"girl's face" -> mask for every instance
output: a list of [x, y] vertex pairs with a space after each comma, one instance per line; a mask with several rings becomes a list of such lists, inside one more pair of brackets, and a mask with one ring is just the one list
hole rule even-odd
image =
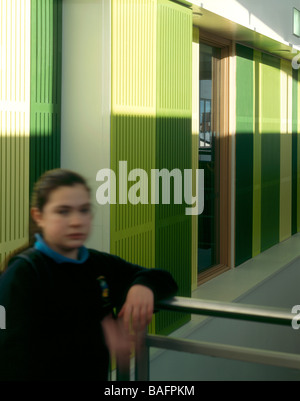
[[77, 259], [78, 251], [79, 247], [83, 245], [89, 234], [91, 227], [92, 215], [91, 210], [90, 197], [88, 192], [84, 185], [78, 184], [72, 186], [62, 186], [51, 192], [49, 198], [42, 211], [36, 208], [32, 208], [32, 216], [36, 223], [42, 230], [44, 240], [53, 250], [69, 258]]

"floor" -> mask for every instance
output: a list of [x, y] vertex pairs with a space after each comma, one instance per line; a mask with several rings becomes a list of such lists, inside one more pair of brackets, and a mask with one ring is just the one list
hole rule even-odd
[[[296, 234], [288, 240], [284, 241], [234, 269], [230, 270], [198, 287], [192, 294], [193, 298], [231, 302], [239, 302], [264, 306], [271, 306], [289, 308], [293, 305], [300, 304], [300, 293], [298, 289], [300, 281], [300, 234]], [[151, 349], [150, 380], [255, 380], [300, 380], [300, 371], [290, 369], [278, 368], [208, 357], [200, 355], [194, 355], [176, 352]], [[300, 353], [300, 341], [298, 332], [289, 327], [279, 327], [271, 325], [196, 316], [192, 315], [190, 322], [172, 334], [173, 337], [207, 341], [294, 353]]]

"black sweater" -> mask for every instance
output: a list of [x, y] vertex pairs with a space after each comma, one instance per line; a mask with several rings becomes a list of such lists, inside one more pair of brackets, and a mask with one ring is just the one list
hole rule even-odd
[[[80, 264], [66, 263], [58, 264], [52, 259], [36, 250], [32, 253], [35, 261], [33, 266], [27, 261], [18, 257], [13, 259], [0, 280], [0, 304], [6, 308], [6, 329], [0, 330], [0, 380], [107, 380], [109, 355], [104, 341], [100, 322], [103, 317], [109, 313], [112, 307], [121, 308], [130, 287], [136, 284], [142, 284], [152, 289], [155, 301], [173, 296], [177, 291], [177, 286], [170, 273], [159, 269], [145, 269], [127, 262], [118, 257], [93, 250], [89, 250], [90, 255], [86, 262]], [[107, 306], [106, 298], [102, 298], [102, 292], [98, 280], [98, 276], [104, 276], [109, 288], [110, 306]]]

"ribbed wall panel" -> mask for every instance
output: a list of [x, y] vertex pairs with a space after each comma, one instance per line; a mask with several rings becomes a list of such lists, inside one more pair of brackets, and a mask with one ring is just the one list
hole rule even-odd
[[[191, 124], [192, 24], [191, 11], [176, 4], [162, 0], [127, 1], [113, 0], [112, 5], [112, 107], [111, 130], [111, 168], [116, 172], [117, 182], [117, 205], [111, 205], [111, 251], [133, 262], [140, 263], [147, 267], [161, 267], [171, 271], [181, 287], [181, 294], [189, 295], [191, 288], [191, 219], [185, 215], [185, 205], [173, 205], [174, 194], [171, 190], [171, 205], [151, 204], [151, 170], [164, 168], [169, 170], [191, 168]], [[148, 204], [144, 205], [120, 204], [118, 188], [120, 175], [119, 168], [119, 161], [127, 161], [128, 173], [137, 168], [143, 169], [148, 177]], [[161, 314], [155, 321], [155, 327], [161, 332], [182, 320], [182, 317]], [[135, 183], [128, 183], [128, 189]]]
[[156, 0], [113, 0], [112, 3], [112, 62], [112, 110], [114, 114], [133, 115], [155, 115], [156, 99], [156, 14], [157, 4]]
[[[248, 185], [248, 191], [253, 192], [253, 196], [250, 202], [253, 200], [251, 214], [248, 214], [249, 210], [244, 209], [242, 212], [247, 219], [248, 225], [247, 230], [247, 234], [252, 233], [252, 245], [249, 249], [251, 252], [244, 260], [252, 256], [253, 257], [260, 253], [261, 247], [261, 192], [262, 188], [261, 183], [261, 128], [260, 124], [261, 104], [261, 91], [260, 87], [261, 65], [261, 53], [254, 49], [253, 54], [253, 63], [252, 74], [253, 72], [252, 82], [253, 92], [252, 101], [248, 111], [248, 114], [251, 119], [251, 121], [253, 132], [253, 154], [251, 164], [247, 166], [248, 171], [251, 169], [247, 176], [249, 178], [253, 176], [253, 188], [250, 181], [247, 180], [244, 184]], [[246, 145], [250, 152], [252, 139], [250, 130], [248, 133], [248, 142]], [[241, 235], [239, 239], [238, 239], [240, 243], [247, 244], [246, 236]], [[239, 157], [245, 160], [245, 153], [241, 153]], [[240, 176], [243, 181], [245, 177], [242, 173]], [[249, 204], [249, 200], [243, 199]], [[244, 224], [241, 220], [238, 224]], [[253, 225], [253, 232], [252, 229], [252, 223]], [[243, 171], [244, 174], [247, 171]]]
[[170, 117], [179, 116], [191, 118], [192, 102], [191, 84], [187, 86], [187, 83], [191, 83], [192, 67], [192, 25], [190, 22], [191, 15], [189, 10], [165, 0], [160, 0], [158, 8], [158, 20], [157, 27], [158, 43], [157, 86], [157, 115]]
[[[150, 185], [151, 169], [154, 165], [154, 160], [153, 151], [151, 157], [151, 149], [153, 149], [155, 122], [153, 117], [132, 116], [128, 115], [126, 116], [115, 116], [113, 121], [116, 135], [117, 137], [112, 150], [115, 160], [122, 161], [127, 161], [127, 169], [128, 173], [134, 169], [139, 168], [144, 170], [148, 173], [149, 181], [147, 186], [148, 190], [148, 198], [150, 198]], [[147, 205], [138, 204], [134, 206], [128, 202], [128, 204], [120, 205], [116, 208], [116, 216], [114, 228], [116, 232], [123, 232], [134, 227], [151, 224], [154, 218], [154, 208]], [[116, 174], [119, 178], [119, 164], [117, 163], [115, 167]], [[119, 187], [117, 184], [117, 199], [119, 199]], [[128, 182], [128, 190], [132, 184]], [[145, 196], [147, 194], [145, 189]]]
[[[157, 50], [157, 101], [156, 138], [156, 167], [160, 170], [164, 168], [170, 172], [175, 169], [180, 171], [182, 184], [181, 193], [175, 187], [174, 179], [170, 181], [170, 190], [171, 200], [169, 205], [163, 205], [161, 192], [164, 188], [160, 187], [160, 201], [156, 208], [156, 266], [170, 271], [180, 287], [179, 296], [191, 296], [191, 253], [192, 241], [191, 237], [192, 223], [191, 217], [185, 214], [186, 205], [184, 201], [184, 169], [192, 169], [192, 33], [191, 10], [165, 0], [160, 0], [158, 4], [158, 14], [157, 29], [158, 35]], [[183, 314], [172, 315], [165, 313], [160, 313], [156, 319], [156, 328], [159, 333], [171, 330], [170, 321], [176, 326], [189, 319], [189, 315]], [[182, 200], [182, 204], [175, 204], [174, 200], [179, 194]]]
[[297, 232], [297, 224], [299, 205], [299, 178], [300, 174], [298, 130], [299, 124], [298, 120], [299, 112], [298, 100], [299, 96], [299, 72], [292, 69], [290, 62], [269, 55], [237, 44], [237, 95], [236, 112], [237, 118], [236, 137], [236, 266], [237, 266]]
[[[199, 119], [200, 121], [199, 114], [199, 54], [200, 50], [199, 39], [199, 27], [193, 27], [192, 59], [192, 167], [194, 174], [199, 165]], [[198, 273], [198, 216], [192, 216], [192, 248], [191, 252], [192, 264], [192, 290], [197, 289]], [[196, 179], [193, 177], [193, 194], [196, 194]]]
[[[154, 206], [150, 204], [141, 204], [133, 205], [127, 200], [127, 204], [119, 204], [119, 161], [126, 161], [128, 174], [134, 169], [143, 169], [150, 179], [152, 169], [155, 164], [155, 110], [156, 100], [155, 96], [156, 64], [156, 0], [134, 1], [113, 0], [112, 5], [112, 114], [111, 125], [111, 168], [115, 171], [117, 178], [117, 205], [111, 205], [111, 251], [133, 262], [144, 261], [144, 266], [153, 267], [155, 263], [155, 252], [154, 235], [155, 221]], [[127, 182], [127, 194], [134, 182]], [[150, 200], [150, 181], [149, 184], [148, 198]], [[150, 242], [145, 243], [145, 239]]]
[[299, 172], [298, 165], [298, 133], [297, 133], [299, 105], [298, 102], [298, 91], [299, 77], [298, 70], [293, 69], [292, 74], [292, 114], [292, 139], [291, 170], [292, 177], [291, 179], [292, 183], [291, 194], [291, 233], [293, 234], [297, 233], [297, 224], [299, 209], [298, 197], [297, 193], [298, 191], [297, 184], [300, 171]]
[[260, 109], [261, 133], [261, 252], [278, 243], [279, 239], [280, 198], [280, 130], [281, 126], [280, 113], [280, 98], [281, 94], [280, 79], [280, 60], [262, 52], [261, 65], [261, 84], [260, 88], [261, 92], [261, 105]]
[[279, 241], [283, 241], [291, 236], [292, 191], [292, 105], [293, 101], [292, 92], [292, 66], [290, 62], [286, 60], [281, 60], [281, 115], [280, 150], [280, 222]]
[[28, 191], [29, 181], [28, 177], [29, 155], [29, 121], [30, 99], [30, 0], [0, 0], [0, 189], [0, 264], [12, 251], [28, 242], [28, 228], [29, 214]]
[[41, 174], [46, 170], [60, 166], [60, 115], [61, 95], [60, 91], [61, 85], [61, 52], [62, 30], [62, 2], [59, 0], [32, 0], [31, 47], [31, 100], [30, 123], [30, 189]]

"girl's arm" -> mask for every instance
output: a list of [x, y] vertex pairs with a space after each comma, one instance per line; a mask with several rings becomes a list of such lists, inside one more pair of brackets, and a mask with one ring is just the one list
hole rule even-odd
[[131, 287], [128, 292], [125, 302], [122, 307], [121, 311], [119, 312], [118, 317], [123, 319], [123, 323], [126, 330], [129, 330], [131, 324], [135, 333], [145, 332], [146, 327], [151, 321], [154, 308], [154, 295], [152, 290], [144, 285], [136, 284]]
[[[171, 274], [166, 271], [159, 269], [149, 269], [127, 262], [119, 257], [104, 253], [100, 253], [99, 273], [104, 275], [108, 283], [110, 298], [113, 307], [115, 307], [119, 310], [117, 322], [113, 321], [112, 317], [106, 321], [103, 320], [103, 330], [106, 334], [107, 344], [111, 351], [119, 349], [118, 338], [122, 337], [124, 330], [128, 333], [132, 327], [135, 338], [139, 344], [147, 326], [151, 321], [155, 305], [157, 301], [171, 297], [176, 294], [178, 287]], [[109, 338], [110, 329], [113, 334], [111, 338]]]
[[[135, 312], [143, 318], [148, 313], [145, 309], [144, 301], [147, 302], [147, 309], [153, 301], [154, 307], [156, 302], [174, 296], [178, 290], [177, 284], [170, 273], [164, 270], [156, 268], [148, 269], [135, 264], [130, 263], [116, 256], [104, 253], [100, 253], [100, 259], [98, 263], [99, 269], [99, 275], [103, 274], [106, 278], [109, 287], [110, 297], [113, 305], [119, 310], [123, 307], [124, 303], [128, 302], [125, 308], [127, 310], [131, 307], [133, 302], [136, 306], [136, 297], [138, 296], [141, 303], [139, 309], [135, 308]], [[153, 300], [151, 293], [143, 290], [141, 295], [137, 289], [133, 290], [135, 292], [134, 297], [129, 293], [130, 289], [137, 285], [144, 287], [151, 290], [153, 295]]]
[[151, 321], [153, 313], [154, 301], [154, 296], [152, 290], [142, 285], [134, 285], [129, 290], [124, 304], [116, 320], [111, 314], [105, 317], [101, 322], [106, 342], [111, 354], [116, 356], [119, 368], [126, 367], [130, 356], [132, 342], [135, 341], [136, 346], [141, 346], [146, 331], [146, 327]]

